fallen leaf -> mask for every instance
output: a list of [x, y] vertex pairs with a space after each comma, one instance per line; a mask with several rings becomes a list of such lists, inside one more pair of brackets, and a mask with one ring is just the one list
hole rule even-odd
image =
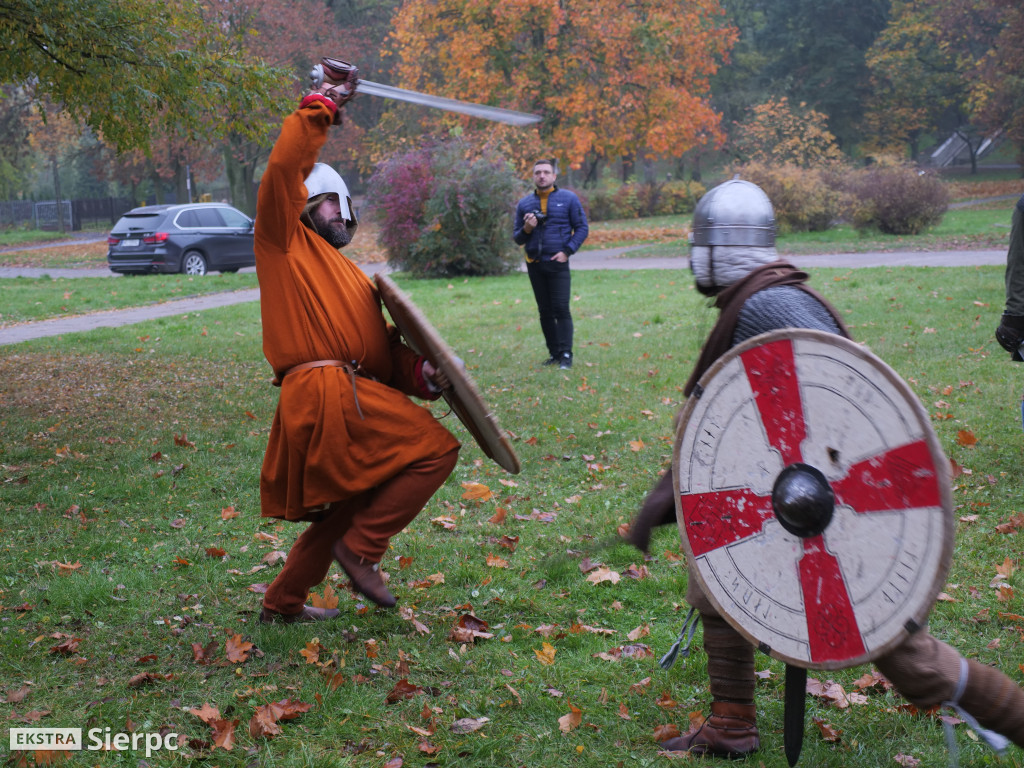
[[578, 727], [582, 722], [582, 710], [568, 702], [567, 701], [570, 711], [568, 714], [564, 715], [558, 719], [559, 728], [563, 733], [567, 733]]
[[199, 708], [188, 709], [189, 713], [194, 715], [207, 724], [211, 724], [215, 721], [220, 719], [219, 709], [208, 703], [205, 703]]
[[841, 732], [825, 722], [823, 719], [816, 717], [812, 717], [812, 721], [818, 728], [823, 738], [827, 742], [837, 742], [841, 741]]
[[225, 650], [228, 661], [235, 663], [242, 663], [248, 660], [249, 653], [253, 647], [253, 643], [246, 641], [239, 634], [235, 634], [228, 637], [225, 644]]
[[213, 640], [205, 647], [196, 641], [191, 644], [194, 661], [200, 664], [207, 664], [212, 663], [215, 659], [215, 654], [219, 645], [216, 640]]
[[921, 764], [920, 759], [902, 753], [898, 753], [893, 760], [906, 768], [915, 768]]
[[498, 507], [496, 513], [490, 518], [489, 518], [488, 522], [494, 524], [503, 524], [506, 518], [508, 510], [502, 507]]
[[963, 446], [974, 446], [978, 441], [974, 433], [968, 430], [959, 430], [957, 433], [957, 443]]
[[621, 577], [618, 573], [602, 565], [585, 578], [589, 583], [596, 584], [601, 583], [606, 581], [616, 585], [619, 582]]
[[627, 636], [629, 640], [634, 641], [650, 635], [650, 629], [649, 625], [644, 624], [629, 632]]
[[672, 723], [667, 724], [662, 724], [655, 726], [653, 734], [655, 742], [661, 742], [671, 738], [675, 738], [681, 735], [677, 726]]
[[234, 745], [234, 735], [235, 729], [240, 721], [237, 719], [233, 720], [221, 719], [211, 723], [212, 731], [213, 745], [229, 751], [233, 749]]
[[337, 609], [339, 602], [339, 598], [330, 583], [325, 584], [322, 597], [315, 593], [311, 593], [311, 603], [313, 607], [328, 609]]
[[20, 689], [8, 691], [4, 700], [6, 703], [13, 704], [21, 703], [26, 698], [30, 691], [29, 685], [22, 685]]
[[548, 643], [544, 642], [541, 649], [534, 649], [534, 652], [538, 660], [545, 665], [553, 665], [556, 651], [555, 647]]
[[455, 734], [463, 734], [473, 732], [483, 727], [490, 721], [488, 717], [481, 717], [477, 718], [463, 718], [456, 720], [451, 729]]
[[221, 516], [222, 520], [227, 520], [232, 519], [240, 515], [233, 505], [223, 508], [221, 511]]
[[386, 704], [393, 704], [405, 700], [410, 699], [424, 692], [421, 687], [409, 683], [407, 679], [400, 679], [387, 695], [385, 701]]
[[462, 482], [461, 484], [464, 489], [466, 489], [461, 498], [467, 500], [473, 500], [486, 501], [491, 499], [493, 495], [489, 487], [479, 483], [471, 482]]
[[254, 738], [271, 738], [280, 734], [284, 731], [279, 724], [273, 710], [273, 705], [268, 704], [263, 706], [258, 706], [249, 722], [248, 730], [250, 735]]

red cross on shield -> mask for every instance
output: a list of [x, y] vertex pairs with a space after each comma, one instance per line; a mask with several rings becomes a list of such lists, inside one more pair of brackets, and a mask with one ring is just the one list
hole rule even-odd
[[890, 367], [864, 348], [843, 337], [812, 330], [790, 329], [758, 336], [728, 351], [704, 376], [680, 414], [675, 439], [673, 467], [680, 531], [691, 565], [709, 599], [741, 634], [770, 655], [803, 668], [836, 669], [863, 663], [894, 647], [925, 621], [948, 572], [954, 543], [949, 463], [942, 452], [927, 415], [910, 388]]

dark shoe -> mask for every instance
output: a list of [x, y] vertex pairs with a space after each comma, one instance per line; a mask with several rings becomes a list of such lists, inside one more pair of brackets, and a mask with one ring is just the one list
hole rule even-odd
[[351, 580], [353, 590], [362, 594], [373, 602], [382, 607], [392, 607], [397, 603], [397, 599], [389, 592], [379, 572], [377, 563], [371, 563], [351, 552], [340, 538], [333, 546], [333, 555]]
[[559, 363], [559, 359], [554, 356], [547, 358], [544, 362], [543, 360], [542, 366], [550, 366], [555, 365]]
[[298, 614], [288, 615], [262, 608], [259, 617], [259, 622], [264, 624], [277, 623], [307, 623], [328, 620], [340, 616], [340, 610], [320, 608], [306, 605]]
[[711, 714], [697, 730], [665, 741], [661, 743], [662, 749], [670, 751], [684, 751], [696, 755], [709, 755], [737, 759], [760, 749], [759, 734], [756, 723], [756, 711], [754, 706], [724, 702], [712, 702], [711, 707]]
[[572, 368], [572, 358], [571, 354], [565, 353], [560, 357], [558, 362], [560, 370], [567, 370]]

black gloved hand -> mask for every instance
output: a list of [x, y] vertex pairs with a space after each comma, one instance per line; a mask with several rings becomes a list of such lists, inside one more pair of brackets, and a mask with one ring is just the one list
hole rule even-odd
[[1011, 359], [1015, 361], [1024, 361], [1021, 355], [1021, 345], [1024, 341], [1024, 316], [1009, 315], [1004, 313], [999, 326], [995, 330], [995, 338], [1001, 346], [1011, 353]]

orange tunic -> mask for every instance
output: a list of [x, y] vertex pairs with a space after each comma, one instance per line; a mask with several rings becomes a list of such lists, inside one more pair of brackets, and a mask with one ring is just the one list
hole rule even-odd
[[288, 116], [269, 159], [259, 190], [255, 231], [255, 257], [260, 288], [264, 354], [278, 377], [291, 367], [312, 360], [354, 361], [377, 380], [359, 377], [354, 384], [343, 369], [331, 366], [304, 370], [284, 377], [260, 478], [262, 516], [300, 520], [322, 505], [351, 498], [393, 477], [413, 462], [441, 457], [460, 444], [427, 410], [406, 395], [426, 396], [419, 373], [421, 358], [402, 343], [397, 330], [385, 321], [377, 288], [361, 269], [301, 223], [299, 218], [307, 199], [304, 183], [325, 141], [333, 115], [322, 102], [315, 101]]

